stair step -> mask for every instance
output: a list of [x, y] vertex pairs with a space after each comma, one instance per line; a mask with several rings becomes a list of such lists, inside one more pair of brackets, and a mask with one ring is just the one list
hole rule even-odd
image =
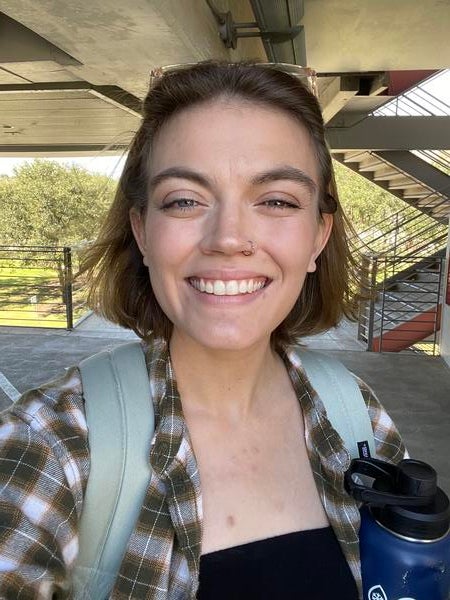
[[400, 171], [396, 170], [392, 167], [393, 168], [386, 166], [376, 170], [374, 173], [373, 179], [374, 181], [385, 180], [393, 181], [397, 179], [403, 178], [406, 176]]
[[360, 162], [358, 166], [358, 171], [362, 173], [369, 172], [373, 172], [377, 170], [381, 166], [385, 164], [382, 160], [372, 156], [371, 155], [370, 159], [365, 159]]
[[403, 193], [403, 198], [429, 198], [431, 194], [430, 190], [420, 185], [411, 185], [406, 188]]
[[390, 303], [387, 312], [385, 306], [385, 312], [394, 314], [399, 314], [403, 320], [409, 320], [414, 317], [416, 317], [424, 313], [431, 313], [435, 312], [437, 306], [436, 297], [431, 301], [422, 302], [418, 301], [409, 303], [395, 302]]
[[[427, 210], [434, 212], [435, 212], [440, 210], [442, 205], [441, 202], [438, 202], [434, 201], [430, 203], [425, 199], [419, 199], [415, 204], [423, 210], [429, 209]], [[448, 211], [450, 208], [450, 204], [447, 208]], [[446, 209], [445, 205], [441, 208]]]
[[428, 271], [424, 271], [422, 272], [417, 272], [416, 275], [417, 279], [415, 280], [422, 282], [428, 282], [432, 283], [436, 285], [438, 284], [440, 275], [439, 272]]
[[416, 280], [409, 280], [397, 281], [395, 289], [389, 290], [387, 291], [396, 293], [397, 291], [404, 292], [409, 292], [413, 293], [420, 292], [418, 293], [429, 292], [433, 292], [435, 287], [436, 287], [435, 282], [437, 280], [431, 282], [429, 281], [420, 281]]
[[415, 293], [398, 291], [400, 292], [391, 293], [387, 292], [385, 294], [385, 308], [387, 305], [390, 309], [401, 310], [405, 310], [407, 309], [416, 310], [416, 307], [424, 305], [436, 304], [438, 299], [438, 292], [417, 292]]
[[[422, 200], [419, 201], [420, 204], [424, 204], [428, 203], [433, 204], [431, 203], [440, 204], [445, 203], [446, 199], [446, 198], [438, 193], [433, 193], [431, 191], [426, 201]], [[450, 201], [449, 204], [450, 206]]]
[[389, 182], [389, 189], [397, 190], [398, 189], [403, 189], [407, 187], [413, 186], [417, 186], [417, 182], [411, 178], [403, 176], [396, 179], [391, 182]]
[[346, 152], [344, 153], [344, 157], [343, 159], [344, 163], [351, 162], [359, 162], [359, 160], [368, 154], [367, 151], [356, 150], [358, 151], [354, 151]]
[[450, 216], [450, 207], [446, 208], [445, 206], [444, 208], [440, 208], [432, 211], [432, 215], [437, 218], [442, 218]]

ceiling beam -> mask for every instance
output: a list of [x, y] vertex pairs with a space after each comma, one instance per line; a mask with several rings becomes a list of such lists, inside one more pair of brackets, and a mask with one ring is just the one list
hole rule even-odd
[[378, 116], [376, 117], [368, 117], [350, 127], [343, 126], [326, 128], [326, 137], [331, 148], [335, 150], [345, 150], [364, 149], [377, 150], [448, 149], [450, 141], [450, 116], [400, 117], [390, 117]]
[[322, 82], [319, 78], [319, 100], [321, 105], [324, 122], [327, 123], [339, 112], [343, 109], [346, 104], [358, 93], [360, 86], [359, 77], [344, 76], [340, 77], [327, 78], [327, 82]]
[[72, 144], [24, 145], [0, 145], [0, 158], [11, 157], [18, 157], [22, 158], [29, 157], [35, 158], [40, 157], [77, 156], [83, 157], [104, 156], [114, 156], [123, 154], [128, 148], [129, 144], [115, 144], [107, 147], [103, 144]]
[[68, 82], [48, 82], [50, 83], [12, 84], [0, 85], [0, 101], [11, 94], [18, 94], [29, 95], [30, 93], [41, 94], [55, 93], [56, 94], [63, 92], [68, 94], [73, 93], [85, 92], [119, 108], [141, 119], [141, 100], [117, 86], [95, 86], [83, 81], [70, 81]]

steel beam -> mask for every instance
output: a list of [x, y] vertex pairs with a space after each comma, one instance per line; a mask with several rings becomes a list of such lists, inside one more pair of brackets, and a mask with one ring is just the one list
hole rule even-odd
[[446, 149], [450, 147], [450, 116], [398, 117], [389, 117], [379, 116], [377, 117], [368, 117], [351, 126], [345, 126], [345, 120], [341, 126], [327, 126], [326, 131], [326, 136], [331, 149], [341, 151], [358, 149], [377, 150]]
[[327, 123], [344, 108], [347, 103], [357, 94], [360, 88], [360, 84], [359, 77], [353, 77], [347, 76], [345, 77], [336, 77], [331, 79], [326, 87], [319, 92], [319, 98], [322, 109], [323, 120]]
[[[424, 160], [418, 157], [412, 153], [407, 151], [381, 151], [376, 154], [407, 174], [422, 182], [431, 188], [450, 198], [450, 176], [444, 173]], [[450, 138], [447, 143], [450, 144]]]
[[29, 157], [34, 158], [39, 157], [78, 156], [82, 157], [95, 156], [114, 156], [123, 154], [128, 148], [129, 144], [117, 144], [113, 145], [101, 144], [75, 144], [59, 145], [55, 144], [41, 145], [33, 145], [26, 144], [22, 145], [0, 145], [0, 158], [11, 157], [21, 157], [19, 158]]

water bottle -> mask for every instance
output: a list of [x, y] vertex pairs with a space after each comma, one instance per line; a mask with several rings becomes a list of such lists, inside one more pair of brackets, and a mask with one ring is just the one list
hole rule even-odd
[[345, 486], [349, 494], [361, 503], [360, 552], [364, 600], [450, 600], [450, 499], [437, 485], [436, 471], [429, 465], [418, 460], [404, 459], [396, 466], [377, 459], [354, 459], [345, 476]]

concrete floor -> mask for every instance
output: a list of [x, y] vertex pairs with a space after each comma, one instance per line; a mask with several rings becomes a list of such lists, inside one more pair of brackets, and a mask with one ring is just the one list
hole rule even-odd
[[[354, 339], [351, 325], [346, 325], [338, 329], [308, 340], [308, 347], [332, 354], [368, 383], [374, 390], [393, 418], [402, 434], [412, 457], [430, 462], [437, 470], [441, 487], [450, 495], [450, 370], [441, 358], [413, 354], [391, 353], [380, 354], [364, 352], [362, 346]], [[0, 409], [8, 406], [11, 401], [8, 395], [13, 395], [12, 387], [8, 387], [8, 382], [20, 392], [61, 375], [66, 367], [78, 363], [82, 358], [135, 337], [133, 333], [104, 323], [93, 316], [73, 332], [0, 327]]]

